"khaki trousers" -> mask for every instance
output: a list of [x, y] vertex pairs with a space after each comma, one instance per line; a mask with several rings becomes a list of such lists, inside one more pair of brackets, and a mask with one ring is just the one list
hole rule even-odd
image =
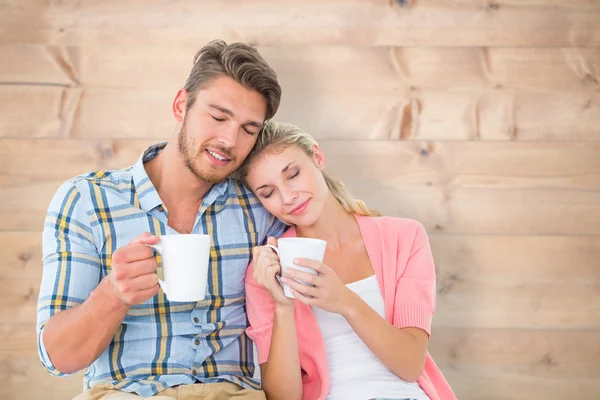
[[245, 389], [233, 383], [225, 382], [223, 383], [199, 384], [181, 385], [176, 387], [168, 388], [151, 397], [144, 397], [131, 393], [125, 392], [115, 389], [113, 385], [106, 383], [94, 386], [89, 390], [77, 396], [72, 400], [139, 400], [143, 399], [162, 400], [224, 400], [228, 399], [243, 400], [266, 400], [264, 392], [259, 390]]

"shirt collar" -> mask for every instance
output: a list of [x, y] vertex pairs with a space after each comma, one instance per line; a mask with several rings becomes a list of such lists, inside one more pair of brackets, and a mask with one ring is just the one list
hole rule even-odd
[[[147, 212], [163, 204], [155, 187], [149, 177], [144, 167], [144, 163], [149, 161], [156, 157], [166, 146], [168, 142], [163, 142], [151, 146], [145, 150], [133, 167], [133, 179], [134, 187], [140, 202], [141, 209]], [[212, 186], [202, 202], [209, 206], [220, 197], [226, 195], [229, 186], [232, 178], [228, 178]]]

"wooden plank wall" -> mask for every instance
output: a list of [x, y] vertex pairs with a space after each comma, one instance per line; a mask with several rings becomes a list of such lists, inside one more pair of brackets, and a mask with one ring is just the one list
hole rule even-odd
[[37, 360], [35, 341], [35, 309], [41, 270], [40, 233], [48, 201], [60, 183], [70, 177], [91, 170], [132, 164], [146, 146], [170, 135], [173, 123], [169, 114], [171, 100], [186, 77], [196, 50], [213, 38], [253, 43], [276, 70], [285, 93], [277, 119], [295, 123], [315, 134], [328, 155], [331, 175], [343, 179], [356, 195], [387, 214], [420, 219], [430, 234], [438, 272], [438, 304], [430, 350], [461, 400], [600, 399], [600, 156], [600, 0], [260, 0], [251, 2], [131, 0], [0, 0], [0, 337], [0, 393], [11, 399], [66, 399], [80, 391], [82, 374], [61, 380], [47, 376]]

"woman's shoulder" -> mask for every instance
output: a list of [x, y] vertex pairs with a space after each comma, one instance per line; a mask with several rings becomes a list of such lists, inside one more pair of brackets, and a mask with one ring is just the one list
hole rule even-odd
[[414, 219], [386, 216], [381, 216], [377, 217], [357, 217], [360, 221], [362, 220], [363, 224], [381, 230], [383, 234], [392, 233], [404, 235], [414, 235], [420, 231], [426, 232], [424, 226], [418, 221]]

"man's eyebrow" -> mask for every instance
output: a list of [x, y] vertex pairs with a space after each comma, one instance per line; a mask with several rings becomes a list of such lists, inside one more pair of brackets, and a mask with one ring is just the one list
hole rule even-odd
[[233, 112], [225, 108], [218, 105], [212, 104], [209, 105], [209, 106], [218, 110], [219, 111], [224, 113], [232, 117], [234, 117], [234, 116]]
[[[209, 106], [233, 118], [235, 117], [234, 113], [231, 111], [225, 108], [215, 104], [209, 104]], [[255, 121], [250, 120], [243, 123], [245, 124], [242, 125], [248, 125], [256, 127], [261, 130], [263, 126], [263, 123]]]

